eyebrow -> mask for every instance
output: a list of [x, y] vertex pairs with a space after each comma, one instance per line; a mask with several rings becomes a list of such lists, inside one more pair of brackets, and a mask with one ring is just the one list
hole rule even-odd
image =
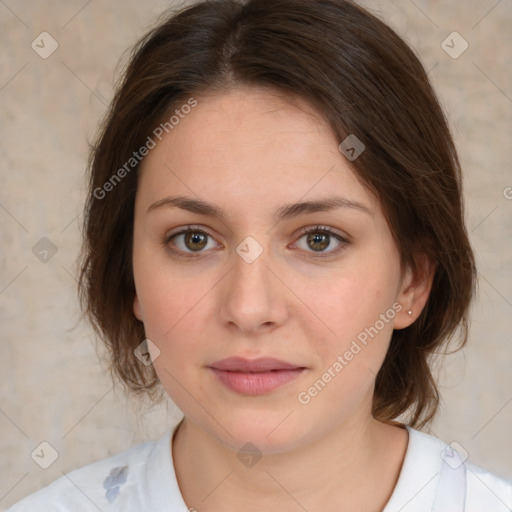
[[[309, 201], [287, 204], [275, 210], [273, 215], [274, 221], [279, 222], [307, 214], [318, 212], [326, 212], [341, 208], [345, 208], [357, 210], [373, 216], [372, 210], [366, 206], [356, 201], [349, 200], [342, 197], [333, 196], [325, 198]], [[146, 213], [148, 213], [166, 208], [177, 207], [190, 212], [215, 218], [224, 221], [227, 219], [223, 210], [217, 206], [206, 202], [202, 200], [184, 196], [171, 196], [159, 200], [149, 206]]]

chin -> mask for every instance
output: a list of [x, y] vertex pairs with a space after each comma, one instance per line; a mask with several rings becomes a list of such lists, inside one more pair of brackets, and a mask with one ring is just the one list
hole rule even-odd
[[206, 429], [221, 442], [237, 452], [249, 443], [255, 446], [262, 455], [270, 455], [288, 451], [307, 441], [314, 429], [314, 425], [310, 426], [291, 409], [291, 414], [287, 417], [288, 413], [283, 413], [283, 410], [266, 412], [259, 410], [232, 413], [223, 417], [222, 427], [216, 423], [210, 423]]

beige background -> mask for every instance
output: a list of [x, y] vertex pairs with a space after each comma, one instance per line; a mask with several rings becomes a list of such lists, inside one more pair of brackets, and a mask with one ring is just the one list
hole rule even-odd
[[[74, 468], [127, 449], [134, 444], [161, 435], [180, 415], [171, 407], [135, 406], [113, 385], [98, 362], [90, 326], [80, 322], [73, 275], [80, 237], [77, 219], [84, 199], [84, 171], [88, 145], [110, 98], [120, 55], [173, 3], [153, 0], [144, 2], [66, 1], [49, 0], [38, 2], [6, 0], [0, 2], [0, 104], [2, 119], [0, 126], [0, 244], [1, 399], [0, 410], [0, 510]], [[455, 134], [465, 172], [469, 228], [479, 264], [480, 292], [474, 307], [470, 342], [465, 350], [447, 358], [440, 374], [444, 405], [432, 430], [442, 439], [459, 443], [475, 462], [512, 480], [512, 373], [510, 369], [512, 350], [510, 332], [512, 325], [512, 199], [512, 193], [511, 152], [512, 88], [512, 2], [508, 0], [462, 0], [451, 2], [432, 0], [364, 1], [372, 11], [379, 13], [417, 49], [441, 98]], [[44, 440], [56, 449], [60, 457], [46, 470], [39, 468], [29, 454]], [[49, 32], [60, 46], [48, 59], [42, 59], [31, 47], [31, 42], [43, 31]], [[455, 60], [440, 47], [443, 40], [455, 30], [470, 44], [468, 50]], [[43, 237], [49, 238], [58, 250], [45, 264], [36, 257], [31, 248]]]

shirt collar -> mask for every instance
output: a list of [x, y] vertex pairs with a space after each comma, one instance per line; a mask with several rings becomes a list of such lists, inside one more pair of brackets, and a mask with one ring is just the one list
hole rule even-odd
[[396, 486], [390, 499], [382, 512], [430, 512], [434, 502], [442, 461], [441, 453], [446, 444], [438, 439], [406, 426], [409, 436], [408, 446]]
[[167, 512], [171, 510], [178, 512], [188, 512], [189, 510], [183, 499], [178, 483], [173, 462], [171, 442], [173, 436], [179, 424], [166, 432], [156, 443], [148, 458], [145, 473], [145, 484], [142, 488], [148, 490], [148, 505], [147, 510], [154, 512]]

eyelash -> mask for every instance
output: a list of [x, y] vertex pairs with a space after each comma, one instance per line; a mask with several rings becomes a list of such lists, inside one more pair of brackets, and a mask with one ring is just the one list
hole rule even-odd
[[[304, 228], [299, 233], [298, 240], [309, 234], [324, 234], [334, 238], [340, 242], [340, 246], [333, 250], [326, 252], [318, 252], [308, 251], [313, 258], [327, 258], [343, 250], [349, 242], [347, 239], [335, 232], [330, 227], [318, 225], [318, 226], [311, 228]], [[163, 241], [163, 245], [173, 253], [181, 257], [188, 258], [196, 258], [202, 256], [202, 251], [198, 251], [197, 253], [189, 252], [185, 252], [171, 248], [170, 243], [175, 237], [189, 233], [199, 234], [204, 235], [210, 238], [214, 238], [209, 233], [200, 228], [197, 228], [193, 226], [186, 226], [188, 228], [164, 237]]]

